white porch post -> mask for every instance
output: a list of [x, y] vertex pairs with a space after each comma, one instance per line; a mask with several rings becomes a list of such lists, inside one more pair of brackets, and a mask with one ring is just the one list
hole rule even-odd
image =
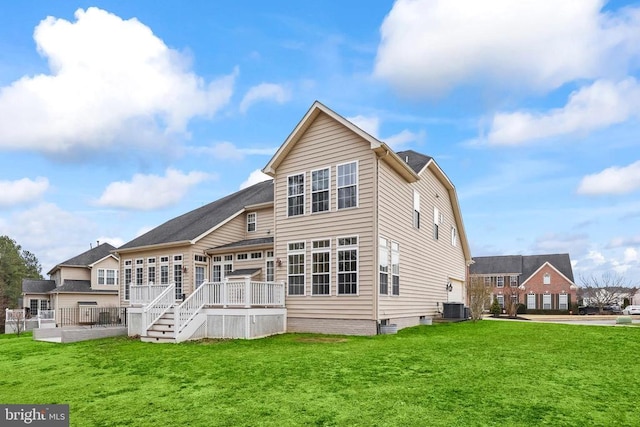
[[222, 284], [221, 301], [223, 308], [227, 308], [228, 302], [227, 298], [228, 288], [228, 280], [229, 279], [225, 278]]
[[245, 303], [244, 307], [246, 308], [250, 308], [251, 306], [251, 279], [252, 278], [249, 277], [245, 278]]

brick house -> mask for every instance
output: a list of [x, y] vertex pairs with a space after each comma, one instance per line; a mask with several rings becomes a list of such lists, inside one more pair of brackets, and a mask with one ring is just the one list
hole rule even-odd
[[569, 254], [547, 254], [530, 256], [516, 255], [477, 257], [472, 258], [474, 262], [469, 269], [469, 276], [483, 278], [485, 285], [493, 288], [492, 294], [503, 308], [512, 303], [524, 304], [528, 310], [557, 311], [569, 311], [577, 301], [577, 287], [575, 283]]

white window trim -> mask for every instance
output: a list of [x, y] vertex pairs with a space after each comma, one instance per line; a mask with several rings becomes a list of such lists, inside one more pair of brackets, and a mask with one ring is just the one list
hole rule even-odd
[[[311, 270], [310, 295], [314, 297], [328, 297], [332, 295], [332, 267], [331, 269], [332, 262], [331, 251], [332, 247], [330, 237], [325, 239], [314, 239], [311, 243]], [[329, 267], [328, 275], [329, 275], [329, 294], [314, 294], [313, 291], [313, 253], [328, 253], [329, 255], [328, 263]], [[313, 247], [314, 242], [318, 242], [321, 241], [329, 241], [329, 247], [317, 248]]]
[[[133, 260], [129, 259], [124, 261], [123, 276], [123, 301], [130, 301], [130, 287], [133, 283]], [[130, 280], [127, 284], [126, 276], [127, 274], [127, 269], [130, 273]], [[127, 298], [127, 287], [129, 290], [129, 298]]]
[[[257, 213], [255, 212], [249, 212], [246, 217], [247, 221], [246, 228], [247, 233], [256, 233], [257, 231]], [[249, 226], [250, 224], [254, 224], [254, 230], [250, 231]], [[253, 216], [253, 221], [249, 221], [251, 216]]]
[[[306, 252], [307, 246], [306, 241], [302, 240], [298, 241], [291, 241], [286, 243], [287, 253], [287, 269], [286, 273], [287, 283], [286, 293], [287, 297], [306, 297], [307, 282], [306, 273]], [[303, 254], [303, 272], [302, 276], [304, 281], [303, 294], [289, 294], [289, 256]], [[292, 244], [298, 244], [303, 243], [303, 248], [291, 250], [289, 247]]]
[[544, 273], [543, 278], [543, 284], [546, 285], [550, 285], [551, 283], [551, 275], [548, 273]]
[[[564, 294], [559, 294], [558, 303], [558, 310], [567, 310], [569, 309], [568, 298], [568, 294], [566, 294], [562, 293]], [[562, 302], [563, 298], [565, 300], [564, 303]], [[565, 307], [563, 308], [562, 306], [564, 305]]]
[[[390, 280], [391, 276], [390, 271], [390, 267], [391, 265], [389, 261], [390, 256], [389, 243], [388, 239], [379, 236], [378, 253], [378, 295], [390, 295]], [[385, 293], [381, 292], [381, 283], [380, 279], [382, 273], [387, 275], [387, 292]], [[386, 261], [386, 272], [382, 271], [383, 266], [382, 263], [382, 258], [383, 254], [380, 252], [385, 251]]]
[[499, 288], [504, 288], [504, 276], [496, 276], [496, 287]]
[[[553, 309], [553, 305], [552, 298], [551, 294], [545, 293], [547, 294], [543, 294], [542, 307], [543, 310], [551, 310]], [[549, 308], [545, 308], [545, 301], [548, 297], [549, 303]]]
[[[134, 275], [132, 278], [133, 283], [136, 285], [144, 285], [145, 271], [145, 265], [143, 257], [135, 260], [134, 267]], [[138, 278], [137, 273], [140, 268], [142, 272], [141, 277], [141, 281], [142, 282], [138, 283]]]
[[[336, 165], [336, 180], [335, 178], [336, 186], [336, 192], [335, 196], [336, 198], [336, 211], [351, 209], [359, 208], [359, 194], [360, 196], [359, 187], [359, 160], [354, 160], [352, 161], [344, 162]], [[340, 187], [338, 183], [339, 183], [339, 173], [338, 171], [340, 166], [348, 165], [355, 163], [355, 178], [356, 198], [356, 202], [355, 206], [348, 207], [342, 208], [339, 207], [339, 189], [347, 186]]]
[[[288, 218], [300, 217], [306, 215], [306, 211], [305, 207], [306, 201], [306, 186], [307, 182], [306, 177], [306, 173], [304, 172], [292, 173], [294, 174], [287, 175], [286, 180], [286, 198], [287, 202], [285, 206], [286, 206], [286, 213]], [[303, 193], [292, 196], [289, 193], [289, 178], [298, 176], [302, 175], [303, 179], [302, 192]], [[289, 215], [289, 198], [297, 196], [302, 196], [303, 200], [302, 201], [302, 210], [303, 210], [302, 214], [294, 215]]]
[[[311, 170], [310, 173], [309, 185], [311, 196], [309, 200], [310, 205], [309, 206], [309, 211], [311, 215], [318, 214], [322, 214], [326, 213], [331, 212], [331, 196], [332, 198], [331, 191], [332, 186], [331, 183], [331, 177], [332, 175], [330, 166], [328, 166], [315, 169]], [[324, 170], [328, 170], [328, 188], [325, 190], [313, 191], [313, 172], [323, 171]], [[323, 191], [328, 191], [328, 210], [324, 211], [320, 211], [314, 212], [313, 209], [313, 193], [325, 192]]]
[[[537, 305], [536, 296], [535, 294], [527, 294], [527, 309], [535, 310], [537, 308], [536, 305]], [[530, 306], [530, 301], [532, 300], [533, 302], [533, 306]]]
[[[390, 275], [391, 279], [390, 284], [390, 295], [394, 297], [400, 296], [400, 246], [399, 242], [395, 241], [391, 241], [391, 249], [390, 253], [391, 257], [390, 270]], [[394, 256], [394, 253], [397, 253], [398, 259], [398, 273], [396, 274], [394, 273], [393, 268], [394, 264], [393, 260]], [[393, 280], [394, 276], [398, 276], [398, 294], [394, 294], [393, 289], [394, 283], [393, 285]], [[394, 245], [396, 245], [398, 249], [394, 252]]]
[[[157, 283], [159, 284], [163, 284], [162, 281], [162, 267], [165, 266], [167, 267], [167, 281], [166, 285], [171, 283], [171, 272], [170, 263], [171, 257], [168, 255], [163, 255], [158, 257], [159, 265], [158, 271], [155, 273], [157, 274], [159, 279]], [[162, 261], [162, 257], [167, 259], [166, 261]]]
[[273, 275], [273, 281], [275, 281], [275, 275], [276, 271], [275, 268], [276, 268], [274, 255], [274, 251], [270, 250], [272, 251], [266, 251], [265, 256], [265, 272], [264, 277], [265, 281], [268, 281], [268, 267], [269, 263], [272, 263]]
[[[360, 255], [359, 246], [361, 241], [359, 235], [345, 235], [336, 237], [336, 296], [341, 297], [354, 297], [359, 295], [361, 280], [360, 271], [359, 273]], [[339, 279], [338, 281], [339, 267], [338, 269], [339, 258], [338, 253], [341, 249], [346, 250], [356, 249], [357, 253], [356, 264], [356, 271], [355, 271], [357, 279], [356, 286], [356, 293], [350, 293], [346, 294], [342, 293], [339, 293]], [[354, 236], [357, 240], [357, 243], [354, 245], [349, 245], [339, 246], [339, 240], [345, 238], [353, 238]]]
[[[238, 262], [242, 262], [249, 261], [249, 254], [248, 252], [244, 252], [242, 253], [237, 253], [235, 257], [235, 260]], [[241, 255], [244, 258], [240, 258]]]

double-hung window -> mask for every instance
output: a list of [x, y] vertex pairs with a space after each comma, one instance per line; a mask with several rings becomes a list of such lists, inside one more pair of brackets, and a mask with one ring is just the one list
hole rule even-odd
[[357, 295], [358, 291], [358, 237], [348, 237], [338, 238], [337, 262], [338, 268], [338, 295]]
[[304, 174], [296, 174], [288, 177], [288, 216], [304, 215]]
[[338, 209], [342, 209], [354, 207], [357, 207], [358, 203], [358, 166], [357, 162], [352, 162], [350, 163], [342, 164], [337, 166], [337, 201]]
[[496, 287], [501, 288], [505, 287], [504, 286], [504, 277], [502, 276], [497, 276], [496, 281]]
[[329, 192], [330, 184], [330, 168], [324, 168], [326, 169], [316, 170], [311, 172], [312, 200], [312, 213], [330, 211], [330, 196]]
[[392, 295], [400, 295], [400, 258], [399, 243], [395, 242], [391, 242], [391, 262], [392, 284]]
[[517, 287], [518, 285], [518, 276], [514, 275], [513, 275], [511, 276], [510, 277], [510, 287]]
[[331, 273], [330, 268], [330, 240], [327, 240], [312, 241], [312, 295], [330, 295], [330, 277]]
[[545, 310], [550, 310], [552, 307], [551, 298], [551, 294], [543, 294], [543, 307], [541, 307]]
[[257, 219], [257, 215], [254, 211], [253, 213], [248, 213], [247, 216], [247, 232], [255, 232], [256, 230]]
[[389, 277], [389, 253], [387, 244], [387, 240], [384, 238], [380, 238], [379, 241], [379, 293], [382, 295], [387, 295], [389, 291], [388, 287]]
[[560, 294], [559, 296], [559, 300], [558, 309], [561, 310], [568, 310], [568, 295], [566, 294]]
[[157, 282], [156, 275], [156, 258], [154, 257], [152, 258], [148, 258], [147, 261], [147, 283], [150, 285], [154, 284]]
[[305, 242], [288, 243], [288, 263], [287, 267], [288, 271], [288, 295], [305, 295]]
[[137, 259], [135, 262], [136, 266], [135, 271], [135, 284], [139, 286], [143, 286], [144, 274], [144, 260], [142, 259]]

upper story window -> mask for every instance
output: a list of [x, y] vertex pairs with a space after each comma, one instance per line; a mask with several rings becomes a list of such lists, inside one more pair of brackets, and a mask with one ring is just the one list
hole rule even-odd
[[240, 253], [236, 255], [236, 259], [239, 261], [248, 260], [248, 253]]
[[99, 285], [117, 285], [117, 270], [113, 269], [98, 269], [97, 279]]
[[354, 207], [357, 207], [358, 201], [358, 178], [358, 167], [357, 162], [353, 162], [349, 163], [343, 164], [337, 166], [337, 200], [338, 209], [342, 209]]
[[414, 190], [413, 197], [413, 226], [418, 229], [420, 228], [420, 195], [418, 191]]
[[330, 197], [329, 191], [330, 185], [330, 172], [329, 168], [324, 168], [326, 169], [316, 170], [311, 172], [312, 198], [312, 213], [330, 211], [329, 203]]
[[551, 280], [550, 274], [549, 273], [545, 273], [543, 277], [543, 284], [548, 285], [550, 284]]
[[247, 232], [255, 232], [256, 230], [257, 219], [257, 215], [254, 211], [254, 213], [248, 213], [247, 216]]
[[513, 275], [511, 276], [510, 277], [510, 287], [517, 287], [518, 285], [518, 276], [514, 275]]
[[502, 276], [498, 276], [496, 279], [496, 286], [500, 288], [504, 287], [504, 277]]
[[304, 214], [304, 174], [300, 174], [296, 175], [288, 176], [288, 216], [295, 216]]
[[338, 238], [337, 263], [337, 295], [358, 295], [358, 239], [356, 235], [352, 237]]

